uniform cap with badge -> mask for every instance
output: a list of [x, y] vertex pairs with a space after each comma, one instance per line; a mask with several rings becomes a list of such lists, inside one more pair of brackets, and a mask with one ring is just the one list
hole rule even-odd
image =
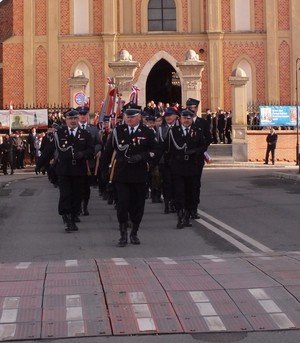
[[125, 104], [122, 110], [123, 110], [123, 112], [126, 116], [133, 117], [138, 115], [141, 114], [141, 109], [142, 107], [135, 104], [131, 102], [126, 104]]
[[164, 117], [165, 116], [176, 115], [180, 114], [178, 112], [178, 110], [174, 109], [176, 108], [170, 107], [165, 111]]
[[183, 109], [180, 113], [181, 118], [182, 117], [189, 118], [193, 118], [194, 114], [193, 112], [187, 109], [184, 110]]
[[186, 102], [186, 106], [188, 107], [192, 107], [193, 106], [198, 107], [200, 102], [199, 100], [191, 98], [188, 98]]
[[84, 115], [88, 114], [89, 110], [89, 107], [85, 106], [80, 106], [76, 108], [76, 112], [77, 110], [79, 114]]
[[79, 112], [73, 108], [71, 108], [67, 110], [64, 114], [65, 118], [78, 118], [79, 116]]

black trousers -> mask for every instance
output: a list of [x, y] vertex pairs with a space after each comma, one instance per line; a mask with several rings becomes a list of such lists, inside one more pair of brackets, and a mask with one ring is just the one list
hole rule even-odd
[[125, 223], [130, 219], [134, 224], [139, 225], [142, 219], [144, 213], [146, 190], [146, 183], [127, 183], [115, 182], [115, 184], [117, 195], [117, 205], [116, 203], [117, 211], [117, 217], [120, 224]]
[[176, 210], [180, 210], [185, 209], [191, 211], [196, 207], [197, 207], [198, 201], [199, 190], [197, 189], [199, 186], [199, 175], [192, 175], [194, 176], [188, 175], [189, 176], [183, 175], [173, 174], [174, 186], [175, 193], [174, 196], [174, 203]]
[[82, 181], [84, 177], [80, 176], [74, 176], [58, 175], [58, 183], [60, 194], [59, 198], [58, 211], [60, 215], [69, 214], [79, 214], [81, 206], [82, 186], [83, 181]]
[[266, 155], [265, 162], [268, 163], [269, 157], [270, 151], [271, 153], [272, 164], [273, 163], [275, 162], [275, 147], [272, 145], [267, 145]]
[[90, 189], [92, 176], [86, 175], [87, 176], [82, 176], [82, 200], [84, 201], [88, 201], [90, 199], [90, 195], [91, 191]]
[[191, 210], [197, 210], [197, 208], [200, 202], [200, 198], [201, 184], [201, 179], [203, 170], [205, 163], [203, 159], [200, 163], [201, 163], [201, 167], [200, 172], [198, 175], [198, 178], [196, 188], [195, 190], [197, 194], [196, 196], [197, 198], [195, 205], [194, 203], [194, 208]]
[[174, 197], [174, 190], [172, 178], [172, 172], [170, 167], [169, 164], [163, 163], [165, 164], [160, 164], [159, 166], [162, 177], [162, 190], [164, 199], [172, 200]]

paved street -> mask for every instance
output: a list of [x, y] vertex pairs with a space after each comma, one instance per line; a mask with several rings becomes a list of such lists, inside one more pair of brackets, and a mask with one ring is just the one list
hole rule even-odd
[[[295, 249], [280, 250], [275, 240], [267, 239], [269, 232], [260, 235], [249, 223], [245, 214], [244, 226], [236, 223], [241, 219], [219, 214], [212, 206], [214, 200], [224, 207], [226, 202], [223, 197], [231, 175], [240, 174], [240, 180], [234, 177], [235, 190], [232, 186], [231, 202], [227, 202], [227, 208], [234, 207], [238, 211], [243, 210], [237, 191], [248, 187], [245, 180], [251, 179], [254, 191], [262, 187], [257, 180], [277, 184], [280, 177], [285, 176], [289, 183], [267, 189], [267, 193], [281, 194], [281, 204], [289, 204], [291, 189], [297, 195], [298, 183], [291, 184], [290, 176], [298, 177], [294, 169], [262, 171], [258, 174], [239, 171], [205, 170], [203, 190], [203, 196], [206, 200], [199, 210], [203, 217], [189, 229], [175, 230], [176, 216], [163, 214], [162, 205], [147, 202], [146, 211], [140, 235], [142, 242], [141, 246], [116, 247], [118, 232], [114, 208], [99, 198], [96, 189], [92, 189], [91, 214], [87, 217], [82, 217], [78, 233], [66, 234], [63, 229], [61, 218], [57, 216], [57, 200], [58, 192], [47, 180], [46, 176], [35, 176], [32, 171], [26, 170], [11, 176], [0, 176], [0, 236], [0, 340], [32, 340], [41, 339], [62, 342], [109, 342], [234, 342], [296, 342], [300, 336], [300, 252]], [[292, 247], [287, 237], [284, 247]], [[224, 181], [222, 185], [217, 183], [221, 174]], [[268, 223], [272, 223], [271, 218], [266, 217], [266, 232]], [[215, 195], [215, 200], [208, 197], [212, 191]], [[254, 216], [256, 226], [261, 222]], [[278, 204], [271, 201], [273, 208]], [[262, 191], [260, 198], [265, 198]]]

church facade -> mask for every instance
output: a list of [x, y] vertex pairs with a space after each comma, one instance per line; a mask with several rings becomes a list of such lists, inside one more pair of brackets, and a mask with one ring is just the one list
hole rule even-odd
[[[199, 79], [196, 85], [189, 84], [195, 97], [201, 98], [202, 110], [209, 108], [213, 111], [218, 107], [231, 111], [233, 92], [229, 80], [234, 70], [240, 67], [248, 78], [246, 87], [247, 102], [265, 104], [296, 104], [297, 59], [300, 55], [299, 28], [300, 0], [3, 0], [0, 4], [0, 108], [9, 106], [10, 102], [35, 106], [46, 104], [74, 104], [74, 94], [82, 90], [90, 99], [91, 112], [98, 112], [107, 92], [107, 78], [121, 76], [128, 71], [125, 65], [133, 66], [131, 79], [127, 82], [139, 86], [139, 104], [143, 106], [150, 100], [166, 102], [185, 102], [184, 84], [186, 80], [181, 66], [188, 59], [200, 62], [203, 67], [197, 71]], [[126, 61], [122, 69], [114, 68], [114, 63], [119, 62]]]

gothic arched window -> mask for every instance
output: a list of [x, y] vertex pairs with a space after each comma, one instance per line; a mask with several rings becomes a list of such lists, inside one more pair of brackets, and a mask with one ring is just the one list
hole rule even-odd
[[148, 31], [176, 31], [176, 6], [174, 0], [150, 0], [148, 4]]

